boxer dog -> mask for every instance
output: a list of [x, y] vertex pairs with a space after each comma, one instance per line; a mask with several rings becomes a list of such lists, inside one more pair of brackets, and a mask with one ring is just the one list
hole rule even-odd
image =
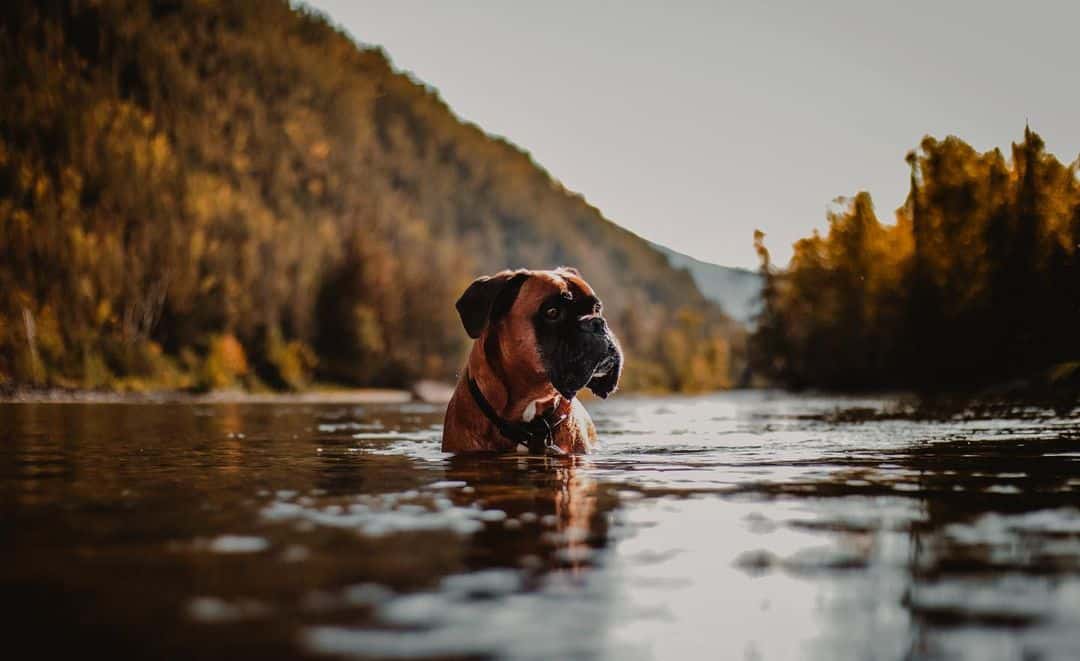
[[622, 368], [621, 348], [605, 322], [600, 301], [575, 268], [561, 267], [551, 271], [509, 270], [476, 279], [455, 304], [465, 330], [474, 341], [466, 366], [449, 403], [445, 419], [442, 449], [447, 452], [508, 452], [520, 450], [536, 454], [588, 453], [597, 442], [594, 424], [576, 395], [584, 386], [603, 399], [616, 389]]

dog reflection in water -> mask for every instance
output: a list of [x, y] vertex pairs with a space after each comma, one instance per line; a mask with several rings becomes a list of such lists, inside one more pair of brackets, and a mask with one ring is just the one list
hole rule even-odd
[[601, 516], [599, 521], [594, 521], [594, 517], [597, 513], [597, 486], [595, 481], [573, 470], [573, 466], [559, 469], [563, 474], [558, 476], [562, 486], [555, 494], [556, 531], [560, 538], [558, 542], [557, 558], [575, 571], [587, 565], [591, 551], [590, 542], [596, 543], [606, 538], [606, 522]]
[[457, 506], [470, 507], [479, 502], [483, 508], [504, 511], [508, 518], [501, 524], [489, 525], [476, 541], [482, 546], [484, 557], [497, 566], [517, 566], [540, 570], [559, 568], [578, 569], [590, 566], [591, 549], [605, 546], [607, 535], [607, 514], [616, 503], [614, 495], [586, 475], [588, 457], [572, 456], [564, 457], [512, 456], [472, 453], [451, 458], [445, 479], [467, 483], [472, 489], [456, 491], [450, 496]]

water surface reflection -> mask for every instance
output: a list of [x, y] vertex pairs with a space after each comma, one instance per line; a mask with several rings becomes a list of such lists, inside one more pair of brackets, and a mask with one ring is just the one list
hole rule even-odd
[[392, 657], [793, 658], [1080, 658], [1080, 438], [1075, 417], [1022, 408], [994, 418], [917, 421], [889, 415], [891, 400], [794, 397], [768, 393], [732, 393], [701, 398], [621, 399], [591, 405], [606, 445], [599, 454], [574, 460], [522, 456], [450, 457], [439, 452], [441, 409], [424, 405], [2, 405], [0, 417], [0, 586], [18, 608], [11, 630], [46, 654], [106, 646], [118, 656], [281, 657], [311, 656]]

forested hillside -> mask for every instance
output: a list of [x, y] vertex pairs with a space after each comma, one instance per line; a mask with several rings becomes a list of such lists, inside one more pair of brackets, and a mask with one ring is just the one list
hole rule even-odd
[[1022, 142], [1013, 144], [1009, 158], [997, 149], [981, 154], [957, 137], [923, 139], [919, 150], [908, 155], [911, 172], [909, 197], [891, 225], [880, 224], [867, 192], [841, 202], [829, 218], [829, 233], [799, 240], [787, 270], [772, 269], [761, 236], [757, 244], [767, 278], [763, 295], [765, 307], [752, 343], [758, 369], [790, 385], [844, 388], [912, 387], [924, 390], [965, 389], [1006, 381], [1056, 366], [1058, 382], [1068, 373], [1079, 376], [1080, 344], [1080, 184], [1077, 161], [1067, 166], [1047, 152], [1040, 136], [1026, 128]]
[[579, 195], [566, 190], [518, 148], [456, 118], [432, 88], [394, 70], [381, 50], [359, 47], [320, 17], [278, 0], [35, 1], [11, 0], [0, 11], [0, 383], [68, 387], [304, 387], [314, 378], [364, 385], [402, 385], [421, 377], [450, 378], [461, 363], [466, 341], [452, 304], [473, 276], [510, 266], [576, 265], [601, 294], [628, 353], [627, 387], [694, 390], [726, 386], [742, 366], [740, 330], [702, 296], [689, 277], [637, 237], [608, 221]]

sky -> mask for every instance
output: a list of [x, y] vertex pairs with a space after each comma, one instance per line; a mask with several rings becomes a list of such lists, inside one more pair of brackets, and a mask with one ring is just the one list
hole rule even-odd
[[775, 262], [786, 263], [794, 241], [825, 225], [825, 214], [835, 198], [869, 190], [881, 220], [890, 223], [908, 188], [908, 170], [903, 157], [925, 136], [957, 135], [982, 151], [1021, 139], [1026, 120], [1045, 139], [1049, 151], [1068, 163], [1080, 156], [1080, 2], [913, 1], [809, 2], [572, 2], [319, 0], [310, 2], [362, 44], [382, 45], [396, 66], [435, 88], [458, 116], [517, 144], [568, 188], [581, 193], [608, 218], [645, 237], [703, 260], [734, 266], [756, 267], [752, 231], [762, 229]]

